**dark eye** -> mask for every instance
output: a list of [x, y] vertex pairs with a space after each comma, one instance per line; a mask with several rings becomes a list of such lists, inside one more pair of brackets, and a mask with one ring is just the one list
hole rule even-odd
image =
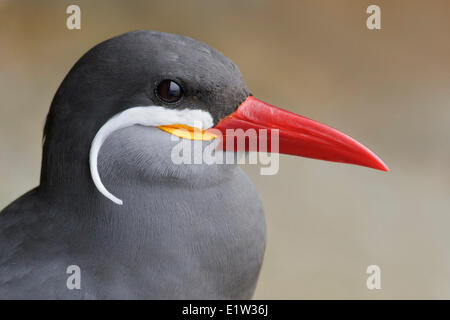
[[180, 85], [179, 85], [175, 82], [171, 80], [163, 80], [158, 86], [156, 90], [156, 95], [157, 93], [158, 98], [165, 102], [172, 103], [176, 102], [181, 99], [183, 95], [183, 91]]

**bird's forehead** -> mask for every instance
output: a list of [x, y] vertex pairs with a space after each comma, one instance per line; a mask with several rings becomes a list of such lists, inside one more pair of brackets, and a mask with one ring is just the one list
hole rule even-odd
[[[178, 68], [180, 64], [188, 68], [195, 68], [207, 70], [209, 68], [222, 68], [224, 73], [228, 70], [233, 72], [237, 69], [233, 62], [218, 51], [211, 47], [199, 41], [186, 37], [178, 35], [163, 33], [157, 33], [150, 31], [139, 31], [116, 38], [120, 44], [120, 48], [130, 47], [134, 48], [131, 52], [125, 49], [125, 54], [136, 54], [153, 66], [157, 63], [167, 68], [171, 68], [171, 61]], [[110, 40], [115, 41], [116, 37]]]

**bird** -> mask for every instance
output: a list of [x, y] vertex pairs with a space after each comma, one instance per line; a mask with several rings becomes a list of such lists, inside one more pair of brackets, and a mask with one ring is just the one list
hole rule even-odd
[[[262, 203], [255, 186], [237, 163], [194, 164], [173, 162], [173, 149], [181, 142], [198, 142], [202, 151], [214, 143], [214, 151], [219, 155], [262, 150], [260, 144], [252, 145], [248, 141], [239, 147], [228, 142], [240, 137], [230, 135], [230, 131], [255, 130], [257, 142], [263, 139], [263, 131], [277, 134], [266, 139], [268, 146], [278, 144], [278, 153], [364, 166], [384, 171], [389, 169], [378, 156], [354, 139], [328, 126], [269, 104], [252, 95], [235, 63], [210, 46], [185, 36], [148, 30], [138, 30], [125, 33], [103, 41], [86, 52], [72, 67], [58, 88], [51, 103], [44, 129], [41, 173], [39, 185], [14, 201], [0, 212], [0, 299], [252, 299], [263, 261], [266, 242], [266, 225]], [[79, 270], [79, 286], [74, 288], [69, 286], [69, 266], [77, 266]]]

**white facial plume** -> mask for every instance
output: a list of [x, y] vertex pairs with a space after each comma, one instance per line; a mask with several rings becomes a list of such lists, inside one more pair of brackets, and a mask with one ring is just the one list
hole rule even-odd
[[198, 110], [187, 109], [179, 110], [169, 109], [158, 106], [140, 106], [127, 109], [111, 118], [101, 127], [92, 141], [89, 158], [90, 168], [92, 180], [99, 191], [106, 197], [118, 205], [122, 205], [123, 201], [112, 194], [106, 189], [101, 180], [98, 170], [98, 155], [102, 145], [108, 136], [112, 133], [117, 130], [135, 125], [151, 126], [155, 127], [165, 125], [183, 124], [193, 127], [201, 122], [203, 130], [213, 127], [213, 119], [209, 112]]

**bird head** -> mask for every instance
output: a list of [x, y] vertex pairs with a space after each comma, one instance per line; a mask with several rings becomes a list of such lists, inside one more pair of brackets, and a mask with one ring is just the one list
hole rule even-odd
[[[210, 140], [218, 138], [220, 132], [221, 149], [228, 151], [261, 151], [258, 144], [254, 147], [247, 143], [240, 147], [236, 144], [226, 144], [227, 139], [236, 139], [233, 129], [255, 130], [257, 139], [261, 139], [260, 130], [277, 131], [279, 140], [277, 152], [286, 154], [359, 165], [387, 171], [387, 167], [375, 154], [352, 138], [328, 126], [273, 106], [255, 98], [244, 83], [238, 67], [221, 53], [207, 45], [186, 37], [153, 31], [134, 31], [105, 41], [88, 51], [74, 66], [63, 81], [54, 98], [47, 120], [44, 132], [43, 166], [41, 176], [41, 184], [56, 185], [65, 180], [90, 174], [94, 184], [101, 193], [117, 204], [122, 204], [122, 200], [110, 193], [100, 179], [97, 160], [102, 145], [110, 135], [119, 130], [133, 126], [151, 127], [168, 135], [174, 135], [187, 140]], [[148, 151], [144, 136], [134, 142], [140, 152], [158, 152], [157, 148]], [[264, 137], [271, 144], [270, 134]], [[67, 177], [67, 171], [72, 172], [71, 177]], [[202, 132], [199, 136], [194, 133], [198, 131]]]

